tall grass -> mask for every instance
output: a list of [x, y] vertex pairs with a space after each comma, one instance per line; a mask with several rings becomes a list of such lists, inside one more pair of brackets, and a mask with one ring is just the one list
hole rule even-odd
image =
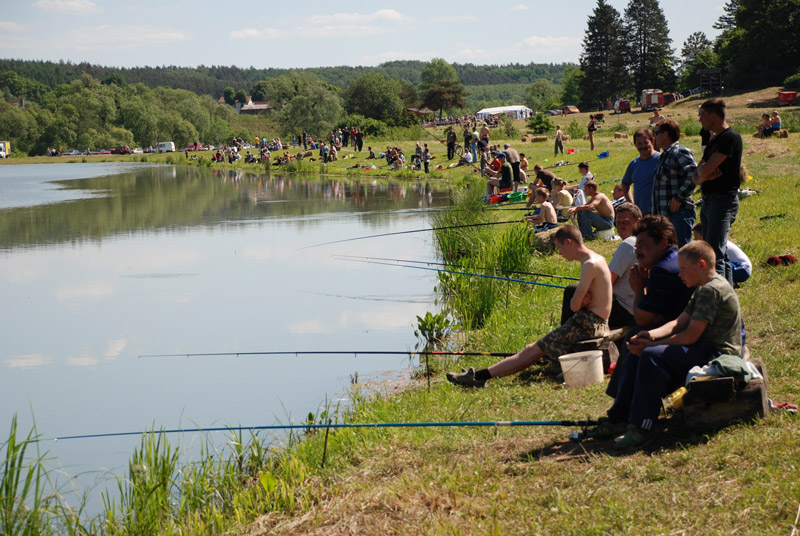
[[28, 459], [28, 448], [33, 442], [33, 430], [23, 441], [18, 441], [17, 433], [17, 419], [15, 415], [12, 419], [8, 440], [2, 445], [4, 452], [2, 468], [2, 482], [0, 486], [0, 532], [3, 536], [34, 535], [42, 533], [46, 524], [46, 510], [43, 489], [46, 478], [42, 458], [37, 455], [34, 459]]

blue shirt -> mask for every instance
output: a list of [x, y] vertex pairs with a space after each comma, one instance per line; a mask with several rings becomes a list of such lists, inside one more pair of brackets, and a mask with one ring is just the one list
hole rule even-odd
[[679, 269], [677, 260], [678, 252], [677, 248], [671, 246], [663, 258], [651, 271], [646, 287], [646, 294], [637, 305], [642, 310], [663, 316], [662, 324], [675, 319], [682, 313], [689, 301], [695, 288], [687, 288], [680, 279], [678, 275]]
[[659, 161], [660, 153], [656, 152], [650, 158], [643, 160], [638, 156], [630, 162], [621, 183], [628, 186], [633, 185], [633, 194], [634, 204], [639, 207], [643, 215], [647, 215], [652, 213], [652, 199], [654, 179], [654, 171]]

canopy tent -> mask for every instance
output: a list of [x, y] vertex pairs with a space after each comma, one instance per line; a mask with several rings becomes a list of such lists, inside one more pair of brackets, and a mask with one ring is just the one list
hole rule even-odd
[[486, 119], [492, 116], [503, 114], [508, 115], [517, 119], [524, 119], [530, 117], [532, 114], [532, 110], [526, 106], [520, 105], [511, 105], [513, 106], [508, 106], [485, 108], [477, 112], [477, 116], [481, 119]]

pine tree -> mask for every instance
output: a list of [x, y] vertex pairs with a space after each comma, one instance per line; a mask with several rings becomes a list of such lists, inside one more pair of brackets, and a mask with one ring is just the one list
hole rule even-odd
[[602, 108], [606, 102], [620, 96], [628, 87], [628, 78], [625, 66], [625, 51], [622, 20], [618, 11], [608, 4], [606, 0], [598, 0], [597, 5], [588, 20], [583, 43], [583, 50], [580, 60], [581, 70], [584, 75], [581, 82], [582, 96], [581, 106], [593, 108], [599, 104]]
[[667, 22], [658, 0], [630, 0], [625, 12], [624, 32], [628, 45], [628, 62], [636, 94], [647, 88], [672, 89], [675, 83], [675, 75], [673, 67], [675, 63], [674, 52]]
[[726, 31], [735, 29], [736, 24], [735, 16], [740, 4], [740, 0], [728, 0], [723, 7], [724, 13], [725, 14], [720, 16], [718, 20], [711, 26], [715, 29]]
[[712, 49], [712, 43], [707, 37], [704, 32], [694, 32], [685, 41], [681, 50], [681, 71], [682, 73], [704, 52]]

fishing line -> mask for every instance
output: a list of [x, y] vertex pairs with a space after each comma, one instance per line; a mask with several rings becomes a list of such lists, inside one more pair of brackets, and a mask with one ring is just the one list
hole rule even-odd
[[490, 222], [450, 226], [435, 228], [428, 228], [395, 232], [378, 234], [351, 238], [321, 243], [303, 247], [296, 250], [297, 251], [328, 245], [353, 241], [379, 237], [408, 234], [413, 233], [429, 231], [437, 231], [484, 226], [499, 225], [513, 223], [520, 223], [520, 220], [510, 220], [512, 221]]
[[184, 353], [139, 355], [138, 358], [167, 357], [210, 357], [233, 356], [280, 355], [292, 355], [296, 356], [305, 355], [351, 355], [355, 357], [359, 355], [401, 355], [468, 356], [509, 357], [515, 353], [503, 352], [424, 351], [397, 351], [379, 350], [375, 351], [367, 350], [314, 350], [312, 351], [270, 351], [236, 352], [196, 353]]
[[502, 277], [468, 272], [441, 269], [419, 266], [406, 265], [382, 262], [374, 261], [355, 261], [371, 264], [377, 264], [391, 266], [425, 270], [462, 275], [491, 279], [510, 282], [515, 282], [532, 285], [549, 287], [554, 288], [565, 289], [565, 286], [537, 282], [533, 281]]
[[[368, 260], [389, 261], [416, 264], [422, 264], [444, 266], [460, 266], [454, 263], [443, 263], [427, 261], [411, 260], [388, 258], [363, 256], [345, 255], [336, 255], [333, 257], [343, 259]], [[580, 278], [573, 277], [550, 274], [509, 270], [505, 270], [497, 268], [481, 267], [473, 267], [470, 269], [475, 269], [499, 271], [503, 273], [525, 275], [529, 275], [578, 281]]]
[[219, 432], [249, 430], [299, 430], [365, 428], [440, 427], [510, 427], [533, 426], [555, 426], [586, 427], [596, 425], [597, 421], [589, 420], [572, 420], [538, 421], [451, 421], [429, 422], [394, 422], [319, 424], [276, 425], [254, 426], [240, 426], [176, 429], [143, 432], [139, 431], [75, 435], [35, 439], [31, 442], [57, 441], [141, 435], [145, 433], [161, 434]]

